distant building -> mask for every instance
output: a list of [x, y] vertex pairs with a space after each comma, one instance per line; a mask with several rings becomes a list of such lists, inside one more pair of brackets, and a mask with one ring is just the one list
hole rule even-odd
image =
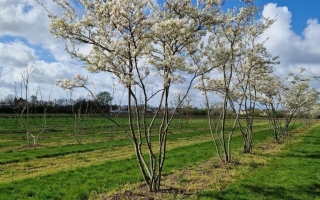
[[7, 103], [0, 103], [0, 108], [10, 108], [11, 106], [11, 104]]
[[265, 112], [260, 112], [259, 115], [263, 117], [264, 117], [268, 116], [267, 112], [263, 111]]

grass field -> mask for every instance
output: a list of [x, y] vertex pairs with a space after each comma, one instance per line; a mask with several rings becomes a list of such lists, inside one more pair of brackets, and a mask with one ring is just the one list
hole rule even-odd
[[[49, 119], [46, 131], [41, 136], [37, 147], [29, 147], [26, 142], [25, 135], [15, 119], [1, 119], [0, 136], [0, 199], [95, 199], [104, 198], [108, 200], [108, 196], [128, 188], [134, 192], [134, 185], [142, 183], [142, 177], [138, 168], [130, 140], [118, 129], [114, 130], [109, 122], [100, 118], [93, 118], [84, 123], [82, 144], [78, 144], [75, 140], [72, 131], [72, 120], [67, 117]], [[292, 199], [311, 198], [319, 194], [319, 185], [315, 182], [309, 181], [311, 177], [319, 181], [319, 175], [315, 170], [320, 164], [314, 159], [305, 157], [304, 153], [317, 156], [320, 151], [314, 147], [320, 139], [316, 134], [319, 128], [314, 129], [306, 134], [305, 138], [298, 143], [293, 142], [285, 146], [286, 142], [274, 144], [268, 122], [264, 120], [257, 121], [254, 127], [254, 152], [251, 156], [241, 154], [242, 139], [238, 132], [234, 136], [232, 146], [235, 163], [223, 167], [216, 161], [214, 149], [205, 119], [193, 119], [186, 125], [174, 120], [168, 136], [168, 151], [164, 171], [164, 187], [184, 188], [181, 193], [169, 194], [164, 198], [173, 199], [199, 198], [210, 199], [251, 199], [255, 197], [267, 197], [264, 193], [281, 191], [280, 200], [293, 190]], [[305, 191], [310, 187], [318, 191], [315, 195], [304, 193], [299, 195], [283, 176], [291, 178], [302, 165], [306, 170], [301, 170], [301, 177], [310, 177], [304, 181]], [[296, 134], [303, 131], [297, 123], [294, 131], [298, 131], [288, 141], [299, 140], [305, 134]], [[273, 186], [265, 185], [264, 176], [274, 179]], [[34, 131], [41, 122], [39, 118], [30, 122]], [[119, 119], [120, 124], [125, 125], [126, 119]], [[280, 172], [272, 176], [268, 174], [276, 171]], [[313, 161], [312, 167], [306, 165]], [[300, 151], [291, 150], [299, 147]], [[269, 197], [277, 197], [274, 193]], [[251, 192], [253, 196], [246, 194]], [[280, 151], [280, 147], [285, 149]], [[224, 178], [220, 174], [225, 174]]]
[[295, 140], [300, 140], [294, 143], [285, 145], [279, 153], [266, 153], [260, 154], [268, 159], [268, 161], [265, 165], [258, 168], [244, 178], [239, 179], [221, 191], [204, 191], [199, 193], [200, 199], [297, 199], [311, 199], [309, 200], [320, 199], [320, 173], [319, 169], [320, 165], [320, 150], [319, 146], [320, 142], [320, 126], [318, 125], [306, 133], [306, 135], [295, 138]]

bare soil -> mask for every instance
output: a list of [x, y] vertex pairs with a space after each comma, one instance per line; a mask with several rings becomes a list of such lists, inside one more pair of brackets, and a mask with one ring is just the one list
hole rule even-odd
[[175, 171], [174, 173], [164, 176], [161, 186], [161, 190], [158, 192], [149, 192], [145, 184], [139, 183], [141, 184], [128, 185], [124, 186], [121, 190], [110, 193], [99, 197], [99, 199], [106, 200], [149, 200], [172, 199], [196, 199], [196, 193], [202, 190], [215, 189], [222, 189], [235, 180], [232, 178], [233, 174], [231, 171], [239, 164], [233, 163], [225, 164], [220, 162], [217, 166], [217, 161], [213, 162], [211, 159], [197, 166], [193, 166], [183, 170]]

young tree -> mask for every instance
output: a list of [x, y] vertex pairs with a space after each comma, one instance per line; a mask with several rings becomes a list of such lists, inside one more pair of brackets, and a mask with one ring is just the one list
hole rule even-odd
[[[175, 112], [179, 115], [180, 119], [179, 122], [181, 126], [185, 123], [188, 124], [189, 121], [193, 114], [193, 110], [194, 100], [190, 95], [187, 95], [181, 92], [179, 92], [172, 95], [171, 103], [177, 112]], [[184, 98], [183, 102], [182, 99], [182, 98]]]
[[[304, 74], [304, 68], [301, 68], [299, 73], [294, 74], [290, 72], [284, 81], [278, 77], [274, 76], [261, 77], [258, 89], [259, 93], [258, 98], [260, 104], [264, 106], [274, 131], [273, 132], [275, 140], [278, 141], [283, 137], [288, 136], [289, 127], [293, 120], [299, 113], [303, 113], [307, 114], [315, 106], [318, 99], [318, 92], [313, 88], [309, 87], [309, 79]], [[283, 116], [278, 116], [281, 114]]]
[[[40, 130], [35, 130], [37, 129], [30, 126], [30, 105], [28, 100], [29, 90], [29, 86], [31, 78], [33, 71], [33, 63], [31, 66], [27, 65], [26, 66], [23, 70], [22, 74], [21, 81], [24, 87], [25, 96], [25, 100], [21, 99], [23, 101], [24, 105], [20, 115], [20, 124], [24, 129], [26, 133], [26, 138], [29, 146], [30, 144], [31, 146], [30, 139], [30, 135], [33, 139], [33, 146], [36, 146], [40, 137], [41, 134], [45, 131], [47, 123], [46, 114], [48, 104], [43, 106], [45, 106], [42, 119], [42, 123], [41, 128], [36, 128], [39, 129]], [[38, 85], [39, 91], [41, 94], [41, 89]], [[49, 100], [50, 102], [50, 97], [51, 93], [50, 91]], [[33, 132], [37, 132], [37, 134], [31, 133]]]
[[239, 56], [238, 61], [234, 69], [233, 91], [234, 101], [230, 105], [232, 109], [235, 113], [241, 113], [241, 117], [245, 117], [244, 121], [238, 119], [238, 123], [243, 139], [243, 153], [252, 153], [253, 131], [254, 114], [257, 100], [257, 90], [260, 80], [272, 73], [274, 65], [279, 64], [278, 57], [272, 57], [268, 52], [264, 46], [265, 41], [259, 42], [259, 36], [275, 21], [265, 18], [256, 22], [255, 15], [258, 11], [252, 2], [245, 5], [243, 13], [247, 13], [240, 23], [244, 26], [244, 30], [245, 34], [241, 41], [242, 42], [243, 54]]
[[[309, 112], [305, 115], [310, 118], [308, 119], [311, 121], [310, 124], [315, 123], [320, 116], [320, 105], [317, 101], [308, 111]], [[318, 94], [319, 96], [319, 93]], [[318, 98], [319, 100], [319, 97]]]
[[[231, 161], [231, 141], [236, 125], [239, 124], [243, 139], [243, 153], [250, 153], [252, 148], [252, 133], [253, 115], [256, 97], [255, 87], [258, 77], [270, 72], [270, 67], [269, 65], [276, 62], [266, 50], [262, 42], [258, 42], [259, 36], [271, 25], [273, 21], [268, 19], [264, 19], [259, 21], [255, 20], [258, 10], [252, 1], [243, 1], [245, 5], [241, 8], [236, 8], [227, 11], [224, 15], [224, 22], [212, 30], [208, 35], [208, 43], [201, 45], [203, 59], [206, 66], [205, 70], [211, 71], [209, 75], [202, 76], [198, 88], [204, 92], [208, 112], [208, 119], [211, 132], [215, 144], [219, 159], [226, 163]], [[222, 109], [215, 127], [215, 132], [214, 134], [210, 116], [210, 101], [208, 97], [208, 92], [219, 94], [223, 100]], [[235, 117], [234, 122], [230, 131], [226, 130], [227, 114], [228, 110], [233, 110]], [[239, 119], [240, 110], [245, 110], [245, 125], [244, 127]], [[217, 145], [216, 139], [220, 145], [223, 153], [221, 154]]]
[[[20, 125], [25, 129], [26, 133], [26, 137], [28, 144], [29, 145], [30, 145], [29, 132], [29, 105], [28, 101], [29, 83], [30, 77], [32, 73], [32, 66], [30, 67], [27, 65], [24, 70], [22, 74], [21, 81], [22, 82], [24, 86], [25, 94], [24, 106], [20, 116]], [[25, 123], [22, 122], [22, 118], [23, 114], [26, 110], [26, 118]]]
[[285, 86], [284, 91], [283, 97], [281, 103], [282, 107], [285, 112], [285, 122], [282, 131], [282, 136], [288, 136], [289, 126], [292, 121], [294, 117], [296, 117], [299, 112], [305, 112], [315, 105], [318, 99], [318, 92], [313, 88], [309, 87], [310, 79], [304, 76], [305, 69], [301, 68], [299, 72], [295, 74], [293, 73], [289, 73], [286, 79], [287, 83]]
[[[172, 118], [169, 113], [168, 101], [172, 84], [184, 83], [183, 73], [193, 73], [192, 83], [198, 72], [188, 65], [187, 58], [195, 52], [197, 43], [203, 35], [201, 31], [204, 27], [216, 23], [217, 5], [220, 1], [216, 0], [198, 0], [196, 4], [186, 0], [165, 0], [162, 6], [147, 0], [122, 0], [100, 1], [83, 0], [79, 2], [84, 9], [84, 16], [78, 16], [75, 8], [68, 0], [56, 1], [65, 12], [61, 17], [50, 15], [51, 21], [51, 32], [54, 36], [64, 39], [67, 44], [67, 52], [72, 56], [82, 62], [90, 72], [108, 72], [115, 76], [126, 89], [127, 93], [128, 117], [129, 131], [125, 131], [133, 144], [139, 167], [146, 183], [150, 191], [159, 191], [163, 167], [166, 155], [166, 145], [167, 135]], [[143, 109], [147, 110], [148, 103], [153, 99], [158, 98], [157, 110], [149, 123], [146, 118], [146, 112], [140, 112], [138, 94], [142, 94]], [[157, 91], [151, 93], [147, 92], [147, 84], [154, 79], [160, 81], [161, 85]], [[84, 55], [77, 48], [77, 44], [89, 44], [92, 48], [89, 54]], [[60, 82], [61, 87], [69, 88], [77, 87], [72, 81], [65, 80]], [[161, 108], [165, 112], [160, 122], [160, 126], [156, 127], [155, 119]], [[158, 135], [158, 142], [152, 141], [152, 136]], [[144, 152], [148, 152], [148, 162]], [[146, 64], [146, 58], [152, 65]], [[191, 87], [191, 82], [187, 88]]]
[[261, 106], [262, 108], [266, 113], [269, 119], [269, 121], [273, 129], [273, 135], [276, 141], [279, 141], [281, 137], [282, 132], [281, 129], [282, 125], [281, 124], [281, 119], [279, 115], [279, 111], [281, 107], [282, 96], [283, 92], [283, 85], [282, 81], [279, 77], [272, 75], [261, 77], [261, 78], [257, 87], [257, 100]]
[[90, 107], [89, 102], [84, 99], [78, 99], [77, 101], [73, 101], [72, 98], [72, 90], [70, 90], [70, 96], [71, 108], [73, 115], [73, 126], [74, 136], [77, 143], [81, 144], [82, 140], [82, 135], [83, 135], [82, 131], [87, 127], [87, 125], [86, 121], [89, 115], [89, 109], [90, 111], [89, 105]]

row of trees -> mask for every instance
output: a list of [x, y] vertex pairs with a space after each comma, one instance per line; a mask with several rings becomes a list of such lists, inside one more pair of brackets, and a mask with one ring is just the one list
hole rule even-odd
[[[162, 172], [166, 156], [166, 143], [168, 133], [173, 117], [170, 111], [170, 97], [172, 93], [172, 86], [182, 84], [187, 88], [176, 103], [176, 108], [181, 107], [193, 83], [198, 80], [196, 88], [203, 92], [207, 111], [212, 111], [211, 94], [219, 94], [222, 100], [221, 113], [214, 119], [212, 113], [208, 112], [208, 121], [212, 137], [220, 160], [227, 163], [231, 161], [231, 141], [235, 128], [239, 126], [243, 137], [243, 152], [248, 153], [252, 152], [253, 124], [253, 114], [257, 105], [264, 108], [274, 128], [274, 133], [276, 141], [288, 134], [288, 127], [296, 113], [300, 111], [304, 113], [306, 117], [315, 117], [319, 112], [316, 103], [319, 95], [316, 90], [309, 88], [309, 80], [297, 74], [289, 74], [286, 82], [274, 74], [274, 66], [279, 64], [278, 57], [274, 57], [268, 53], [264, 45], [266, 41], [261, 38], [262, 33], [275, 21], [262, 17], [258, 20], [259, 11], [252, 0], [241, 1], [244, 6], [224, 11], [222, 0], [165, 0], [161, 3], [147, 0], [83, 0], [74, 5], [66, 0], [54, 0], [64, 12], [60, 15], [53, 15], [46, 9], [51, 20], [50, 32], [56, 37], [61, 38], [66, 42], [67, 52], [90, 72], [99, 73], [105, 72], [115, 77], [126, 90], [126, 94], [128, 109], [128, 121], [129, 131], [122, 129], [133, 144], [139, 167], [149, 191], [158, 191], [160, 187]], [[88, 81], [85, 76], [77, 75], [71, 80], [66, 79], [57, 81], [57, 85], [70, 90], [81, 88], [88, 90], [86, 86]], [[146, 111], [150, 101], [157, 102], [155, 113], [148, 121], [146, 112], [142, 112], [137, 108], [142, 105]], [[235, 116], [232, 130], [227, 130], [226, 126], [228, 110], [232, 110]], [[277, 108], [286, 109], [288, 114], [285, 123], [281, 123], [276, 114]], [[77, 46], [84, 44], [90, 45], [91, 51], [85, 55]], [[245, 111], [245, 122], [239, 120], [240, 111]], [[159, 83], [150, 91], [149, 87], [153, 81]], [[162, 111], [161, 121], [156, 123], [157, 116]], [[151, 138], [155, 135], [159, 136], [157, 142]], [[113, 120], [116, 125], [121, 126]]]
[[72, 113], [72, 110], [82, 107], [82, 112], [84, 112], [85, 107], [89, 107], [92, 113], [97, 112], [97, 106], [101, 110], [106, 113], [110, 112], [110, 110], [118, 110], [120, 106], [116, 105], [111, 105], [112, 98], [109, 92], [105, 91], [97, 94], [96, 96], [97, 100], [87, 99], [83, 98], [73, 99], [67, 99], [63, 98], [50, 101], [51, 100], [38, 100], [37, 96], [32, 95], [26, 100], [22, 98], [17, 99], [14, 95], [10, 94], [5, 97], [3, 101], [0, 102], [0, 113], [17, 113], [15, 114], [21, 113], [21, 111], [28, 102], [29, 108], [29, 113], [43, 113], [45, 107], [47, 107], [48, 113]]

